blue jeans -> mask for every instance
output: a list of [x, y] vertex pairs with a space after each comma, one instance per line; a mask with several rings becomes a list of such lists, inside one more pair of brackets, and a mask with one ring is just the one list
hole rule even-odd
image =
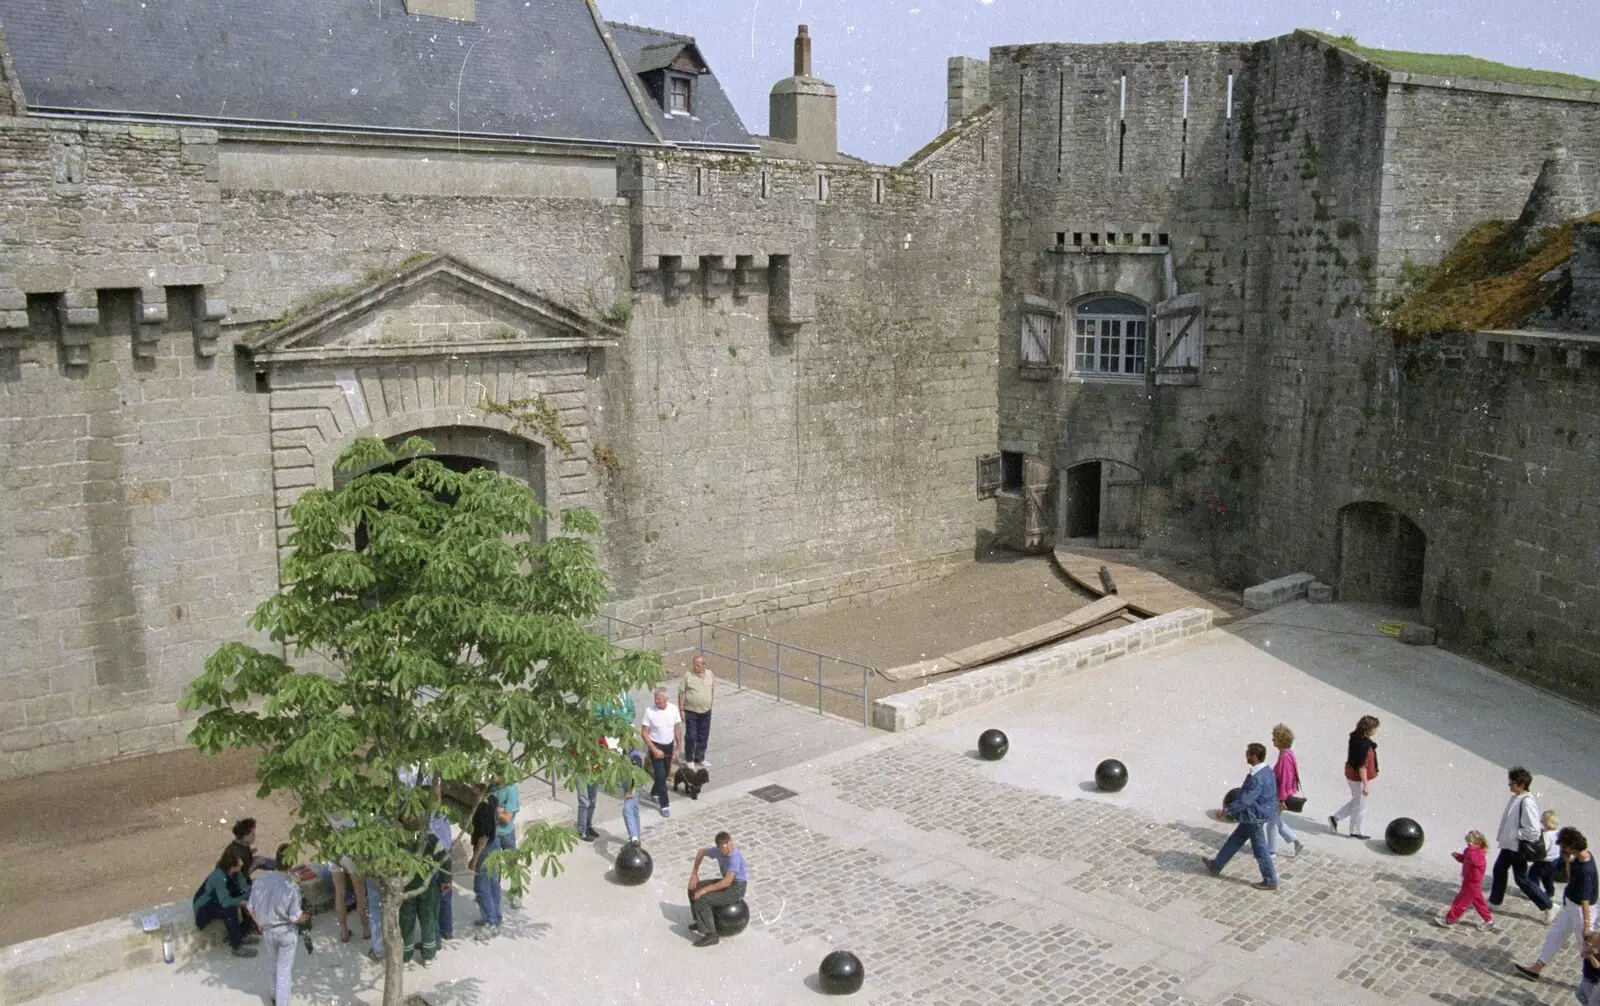
[[474, 874], [474, 891], [483, 921], [488, 925], [499, 926], [502, 921], [502, 893], [499, 873], [494, 871], [483, 861], [492, 853], [500, 849], [515, 849], [515, 836], [498, 835], [487, 844]]
[[1248, 840], [1261, 872], [1263, 883], [1276, 887], [1278, 880], [1274, 862], [1268, 843], [1266, 831], [1271, 821], [1259, 822], [1240, 822], [1228, 838], [1212, 862], [1213, 868], [1219, 872]]
[[641, 837], [641, 830], [637, 787], [632, 787], [623, 794], [623, 801], [622, 810], [624, 823], [630, 840], [639, 841]]
[[384, 956], [384, 947], [381, 920], [382, 893], [378, 884], [373, 879], [364, 879], [370, 931], [370, 949], [377, 956]]
[[596, 783], [579, 780], [576, 785], [577, 807], [577, 818], [576, 831], [580, 836], [585, 834], [592, 829], [598, 788]]
[[267, 958], [267, 968], [273, 984], [273, 1006], [291, 1006], [292, 974], [295, 955], [300, 942], [297, 927], [291, 926], [274, 926], [265, 932], [263, 940]]
[[1281, 811], [1274, 813], [1272, 822], [1267, 825], [1267, 832], [1269, 843], [1269, 851], [1276, 855], [1280, 838], [1292, 844], [1298, 841], [1298, 837], [1283, 818]]
[[656, 748], [662, 753], [660, 758], [652, 757], [653, 784], [651, 794], [660, 808], [666, 809], [670, 802], [670, 774], [674, 752], [674, 743], [663, 744], [657, 743]]
[[206, 901], [195, 913], [195, 925], [197, 930], [203, 930], [214, 920], [222, 920], [225, 927], [227, 943], [232, 948], [236, 949], [241, 946], [244, 934], [241, 922], [241, 914], [238, 906], [225, 909], [221, 907], [214, 901]]
[[712, 714], [711, 709], [704, 712], [684, 712], [684, 762], [696, 763], [703, 762], [708, 741]]
[[[453, 939], [453, 885], [452, 889], [442, 892], [441, 897], [439, 917], [439, 933], [441, 939]], [[445, 878], [449, 878], [448, 872]]]

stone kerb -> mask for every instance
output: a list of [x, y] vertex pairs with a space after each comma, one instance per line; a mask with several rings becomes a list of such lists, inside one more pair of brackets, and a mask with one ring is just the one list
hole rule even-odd
[[[191, 958], [223, 945], [225, 931], [219, 923], [197, 931], [189, 899], [166, 904], [7, 947], [5, 960], [0, 963], [0, 1005], [11, 1006], [89, 983], [107, 976], [161, 962], [164, 941], [172, 941], [175, 960]], [[316, 913], [331, 907], [331, 884], [318, 878], [301, 884], [303, 902]], [[154, 915], [159, 928], [145, 932], [140, 920]]]
[[932, 684], [876, 700], [871, 708], [874, 727], [895, 732], [912, 729], [987, 701], [1105, 663], [1130, 654], [1171, 644], [1210, 631], [1214, 613], [1208, 608], [1185, 608], [1102, 634], [1049, 647], [1003, 661], [944, 682]]

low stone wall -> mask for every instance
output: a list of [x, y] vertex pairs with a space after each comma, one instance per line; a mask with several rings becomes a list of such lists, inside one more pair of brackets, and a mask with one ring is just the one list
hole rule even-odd
[[890, 731], [908, 730], [984, 702], [1137, 652], [1152, 649], [1210, 631], [1214, 612], [1205, 608], [1185, 608], [1132, 625], [1080, 640], [1074, 640], [1008, 659], [946, 681], [928, 685], [876, 700], [872, 707], [873, 726]]
[[[195, 928], [191, 902], [188, 898], [6, 947], [0, 963], [0, 1006], [13, 1006], [93, 982], [110, 975], [161, 963], [164, 940], [172, 940], [175, 964], [206, 953], [224, 953], [224, 926], [215, 922], [202, 931]], [[570, 807], [525, 790], [519, 824], [523, 830], [536, 821], [570, 823]], [[315, 916], [332, 915], [332, 886], [327, 880], [320, 878], [300, 883], [303, 903]], [[465, 837], [458, 832], [453, 847], [452, 872], [458, 877], [467, 876]], [[160, 928], [146, 933], [140, 920], [154, 915]], [[313, 929], [319, 943], [328, 937], [328, 929]], [[470, 903], [470, 883], [466, 889]]]

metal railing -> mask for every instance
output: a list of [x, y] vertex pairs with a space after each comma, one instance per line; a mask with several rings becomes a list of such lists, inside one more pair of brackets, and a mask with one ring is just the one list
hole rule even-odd
[[[869, 682], [877, 673], [875, 669], [864, 664], [697, 619], [699, 639], [695, 650], [701, 655], [717, 657], [734, 663], [736, 685], [743, 690], [746, 668], [774, 675], [774, 697], [783, 701], [784, 679], [800, 683], [791, 687], [791, 697], [797, 688], [808, 692], [814, 685], [816, 692], [816, 707], [819, 714], [824, 712], [825, 696], [830, 693], [860, 700], [862, 724], [870, 726]], [[836, 665], [843, 673], [839, 676], [860, 675], [859, 691], [826, 682], [824, 664]], [[732, 634], [734, 652], [726, 653], [706, 644], [709, 629], [713, 639], [722, 634]], [[790, 653], [790, 667], [800, 664], [815, 668], [815, 678], [784, 670], [784, 654]], [[770, 647], [773, 654], [772, 666], [768, 666], [755, 659], [754, 650]]]

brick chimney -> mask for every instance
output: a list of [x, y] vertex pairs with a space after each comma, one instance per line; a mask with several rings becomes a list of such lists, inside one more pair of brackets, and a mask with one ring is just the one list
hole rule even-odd
[[775, 154], [813, 161], [834, 161], [838, 159], [837, 140], [837, 93], [834, 87], [812, 75], [811, 40], [807, 25], [800, 25], [794, 43], [794, 75], [778, 82], [771, 90], [769, 102], [769, 132], [772, 139], [783, 145], [792, 145], [792, 150], [773, 150]]

